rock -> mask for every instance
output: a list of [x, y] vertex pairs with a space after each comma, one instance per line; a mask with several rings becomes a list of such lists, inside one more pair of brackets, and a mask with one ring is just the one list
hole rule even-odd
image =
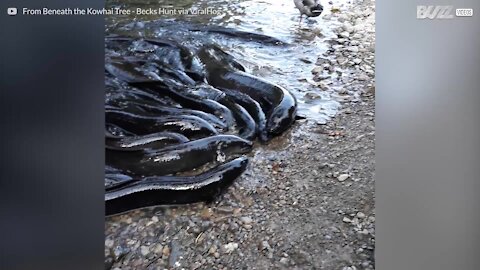
[[163, 248], [162, 253], [165, 257], [168, 257], [170, 254], [170, 249], [167, 245]]
[[280, 263], [284, 265], [287, 265], [289, 260], [287, 260], [289, 259], [284, 257], [280, 259]]
[[351, 46], [356, 46], [360, 45], [360, 42], [357, 40], [351, 40], [350, 43]]
[[230, 242], [232, 243], [229, 243], [223, 246], [223, 249], [224, 253], [231, 253], [239, 247], [238, 243]]
[[260, 245], [260, 250], [266, 250], [264, 249], [269, 250], [271, 249], [271, 247], [268, 242], [269, 241], [262, 241]]
[[358, 58], [354, 58], [356, 59], [353, 59], [353, 62], [358, 65], [359, 64], [363, 61], [362, 60]]
[[351, 223], [352, 221], [350, 218], [346, 217], [344, 217], [343, 220], [343, 222], [347, 223]]
[[350, 23], [346, 22], [345, 22], [343, 26], [343, 30], [344, 28], [345, 32], [352, 33], [354, 32], [354, 28]]
[[204, 208], [201, 212], [200, 216], [205, 219], [208, 219], [212, 217], [213, 213], [212, 209], [210, 208]]
[[318, 66], [314, 68], [313, 68], [311, 72], [315, 75], [320, 74], [323, 72], [323, 68], [319, 66]]
[[337, 58], [337, 60], [338, 64], [342, 66], [346, 64], [348, 61], [348, 59], [344, 57], [341, 57]]
[[149, 253], [150, 252], [148, 247], [146, 246], [142, 246], [140, 247], [140, 251], [142, 255], [142, 256], [146, 257]]
[[360, 212], [358, 212], [356, 216], [361, 219], [365, 218], [366, 216], [364, 213]]
[[153, 250], [154, 253], [158, 254], [162, 254], [163, 250], [163, 246], [161, 244], [157, 244]]
[[359, 50], [360, 49], [356, 46], [351, 46], [347, 47], [347, 50], [353, 53], [357, 53]]
[[342, 32], [339, 34], [338, 35], [344, 38], [349, 38], [350, 37], [350, 33], [346, 31], [345, 31], [343, 32]]
[[114, 250], [113, 252], [114, 258], [117, 261], [131, 251], [127, 248], [122, 248], [121, 246], [117, 246]]
[[107, 239], [105, 242], [105, 246], [108, 248], [112, 248], [114, 245], [114, 241], [111, 239]]
[[357, 78], [357, 80], [362, 81], [366, 81], [370, 79], [368, 75], [364, 74], [360, 74]]
[[240, 220], [243, 224], [248, 225], [249, 225], [253, 222], [252, 218], [248, 217], [241, 217]]
[[212, 245], [209, 250], [209, 254], [215, 254], [216, 253], [218, 248], [216, 247], [218, 246]]
[[348, 179], [350, 176], [349, 174], [342, 174], [337, 177], [338, 181], [342, 182]]
[[309, 92], [304, 95], [305, 99], [312, 100], [321, 99], [321, 96], [318, 94], [314, 92]]

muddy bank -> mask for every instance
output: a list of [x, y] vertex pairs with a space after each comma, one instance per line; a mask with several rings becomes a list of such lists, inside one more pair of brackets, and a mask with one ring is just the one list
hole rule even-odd
[[[305, 91], [308, 99], [321, 99], [320, 91], [331, 91], [342, 106], [339, 114], [325, 125], [319, 125], [317, 121], [309, 119], [298, 121], [290, 131], [265, 146], [258, 147], [251, 157], [251, 163], [245, 174], [220, 198], [210, 205], [200, 204], [177, 207], [158, 207], [136, 211], [106, 219], [105, 231], [106, 235], [105, 251], [107, 268], [120, 269], [373, 269], [375, 237], [374, 226], [374, 68], [374, 2], [358, 2], [351, 7], [337, 7], [325, 3], [325, 7], [336, 10], [323, 20], [335, 21], [337, 37], [328, 41], [328, 50], [318, 57], [317, 66], [308, 77], [297, 79], [307, 81], [318, 91]], [[301, 27], [301, 31], [312, 31], [312, 25], [307, 23]]]

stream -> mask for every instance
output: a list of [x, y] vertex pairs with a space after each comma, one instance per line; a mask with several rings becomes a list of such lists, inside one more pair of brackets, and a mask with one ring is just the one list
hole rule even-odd
[[[299, 24], [299, 13], [292, 0], [246, 0], [224, 1], [219, 0], [211, 1], [202, 0], [194, 1], [162, 1], [126, 0], [118, 1], [107, 1], [107, 8], [119, 8], [132, 10], [132, 15], [112, 15], [106, 17], [106, 34], [117, 34], [141, 37], [168, 38], [176, 41], [188, 47], [196, 47], [209, 43], [214, 43], [219, 45], [246, 67], [248, 72], [282, 86], [294, 94], [298, 101], [298, 114], [321, 124], [325, 123], [336, 114], [341, 106], [334, 96], [335, 86], [325, 90], [320, 89], [312, 80], [312, 69], [316, 67], [317, 57], [325, 53], [328, 47], [327, 41], [336, 38], [336, 34], [332, 30], [335, 22], [322, 20], [323, 16], [331, 11], [331, 5], [325, 6], [324, 12], [320, 17], [305, 19]], [[187, 30], [201, 25], [211, 25], [231, 28], [237, 30], [266, 35], [282, 41], [281, 45], [242, 39], [216, 33], [196, 32]], [[136, 9], [149, 10], [156, 10], [158, 14], [136, 14]], [[341, 5], [348, 2], [344, 0], [330, 1], [335, 5]]]

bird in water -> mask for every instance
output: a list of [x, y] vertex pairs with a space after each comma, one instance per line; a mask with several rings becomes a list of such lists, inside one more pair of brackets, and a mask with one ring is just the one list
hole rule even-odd
[[301, 23], [303, 15], [305, 15], [308, 17], [316, 17], [320, 15], [321, 14], [323, 10], [323, 6], [321, 5], [319, 0], [294, 0], [294, 3], [297, 8], [300, 12], [301, 16], [300, 17], [300, 23]]

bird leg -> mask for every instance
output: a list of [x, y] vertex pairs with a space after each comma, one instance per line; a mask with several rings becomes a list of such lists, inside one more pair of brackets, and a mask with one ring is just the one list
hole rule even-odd
[[299, 26], [301, 26], [301, 24], [303, 15], [302, 12], [300, 18], [299, 22]]

